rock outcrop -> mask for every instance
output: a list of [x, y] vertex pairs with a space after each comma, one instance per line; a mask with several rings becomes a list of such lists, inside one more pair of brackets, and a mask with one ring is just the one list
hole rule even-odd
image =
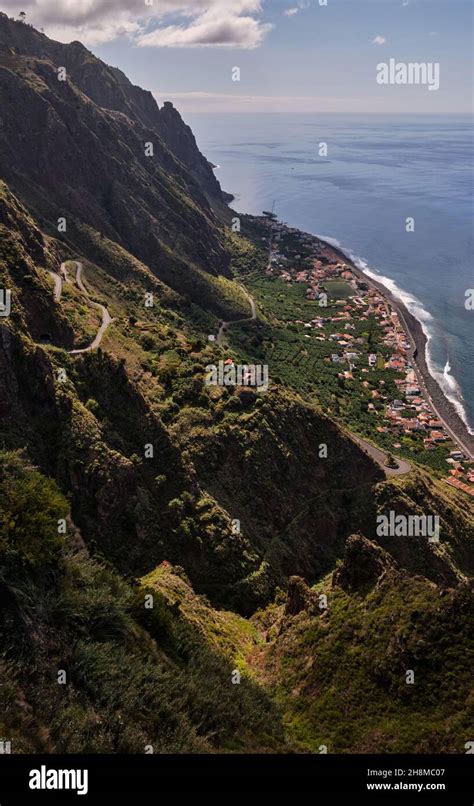
[[287, 601], [285, 607], [285, 616], [291, 616], [296, 615], [301, 612], [309, 609], [313, 609], [315, 598], [305, 580], [298, 576], [291, 576], [288, 584]]
[[338, 586], [348, 592], [358, 591], [362, 592], [375, 586], [380, 580], [387, 570], [395, 568], [395, 563], [387, 552], [379, 546], [362, 535], [354, 534], [349, 537], [346, 542], [345, 554], [342, 564], [333, 574], [333, 586]]

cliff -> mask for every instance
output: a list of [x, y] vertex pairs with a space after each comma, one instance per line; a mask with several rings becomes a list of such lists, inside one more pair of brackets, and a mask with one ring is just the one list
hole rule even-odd
[[[469, 575], [472, 571], [472, 511], [467, 501], [422, 470], [389, 481], [368, 455], [313, 403], [272, 377], [266, 393], [206, 384], [206, 367], [222, 360], [242, 361], [237, 349], [209, 339], [222, 320], [249, 317], [248, 296], [229, 270], [229, 236], [212, 210], [221, 203], [220, 189], [190, 130], [170, 104], [159, 109], [153, 98], [77, 43], [62, 45], [0, 14], [0, 288], [11, 291], [11, 313], [0, 320], [0, 604], [0, 729], [18, 752], [142, 752], [150, 743], [156, 752], [318, 752], [321, 744], [339, 752], [462, 751], [467, 729]], [[439, 514], [443, 538], [439, 546], [417, 539], [377, 537], [375, 520], [380, 512], [419, 513], [425, 506]], [[258, 341], [272, 329], [261, 310], [251, 324]], [[242, 253], [249, 270], [260, 255], [242, 234]], [[417, 667], [417, 688], [405, 687], [405, 669]], [[108, 314], [100, 343], [91, 348], [102, 323], [100, 311]], [[58, 668], [67, 672], [67, 685], [57, 687]], [[144, 142], [154, 143], [153, 159], [144, 155]], [[58, 231], [57, 219], [67, 217], [66, 232]], [[68, 81], [57, 80], [60, 66], [66, 67]]]
[[85, 225], [119, 244], [148, 265], [157, 276], [177, 291], [190, 292], [193, 280], [199, 273], [229, 276], [229, 258], [225, 248], [221, 228], [210, 207], [206, 196], [220, 197], [220, 189], [209, 164], [198, 150], [193, 136], [177, 112], [167, 105], [160, 110], [151, 94], [133, 86], [120, 72], [105, 65], [79, 43], [63, 45], [51, 41], [28, 26], [14, 22], [0, 15], [0, 91], [2, 98], [2, 125], [0, 129], [0, 173], [24, 202], [36, 210], [48, 231], [58, 233], [58, 218], [67, 219], [63, 240], [75, 245], [77, 228]]

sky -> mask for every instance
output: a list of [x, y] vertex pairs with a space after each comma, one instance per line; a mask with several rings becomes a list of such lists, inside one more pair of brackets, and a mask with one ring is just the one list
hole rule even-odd
[[[0, 9], [15, 18], [24, 9], [27, 20], [53, 38], [65, 42], [80, 40], [105, 62], [121, 68], [132, 82], [152, 91], [160, 104], [169, 99], [184, 113], [254, 113], [259, 112], [365, 114], [473, 114], [473, 0], [19, 0], [0, 0]], [[428, 84], [382, 84], [377, 81], [378, 65], [389, 64], [391, 59], [403, 64], [425, 64], [439, 70], [439, 88], [430, 90]]]

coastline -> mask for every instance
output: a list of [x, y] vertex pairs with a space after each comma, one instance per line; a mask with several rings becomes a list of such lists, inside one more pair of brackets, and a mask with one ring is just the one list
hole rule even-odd
[[[318, 241], [328, 250], [347, 264], [356, 276], [377, 290], [389, 305], [398, 315], [412, 348], [410, 358], [419, 383], [421, 393], [443, 425], [455, 444], [459, 447], [469, 460], [474, 461], [474, 436], [470, 434], [466, 424], [458, 414], [453, 404], [447, 397], [437, 381], [430, 372], [427, 361], [427, 338], [419, 321], [408, 309], [406, 305], [392, 293], [390, 289], [385, 285], [356, 265], [354, 258], [347, 254], [342, 248], [317, 235], [305, 231], [295, 226], [300, 233]], [[236, 197], [224, 192], [225, 202], [231, 210], [229, 196]], [[243, 214], [251, 218], [259, 218], [253, 214]]]
[[470, 459], [474, 459], [474, 438], [468, 431], [466, 425], [456, 411], [454, 406], [445, 394], [436, 380], [431, 374], [427, 365], [426, 354], [427, 339], [420, 322], [408, 309], [401, 300], [397, 299], [383, 283], [376, 280], [356, 265], [353, 260], [341, 249], [319, 237], [315, 236], [350, 266], [355, 275], [379, 292], [398, 315], [412, 346], [411, 358], [420, 386], [420, 390], [443, 424], [453, 440]]

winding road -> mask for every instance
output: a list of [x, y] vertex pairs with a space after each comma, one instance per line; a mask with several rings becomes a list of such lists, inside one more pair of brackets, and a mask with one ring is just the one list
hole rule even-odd
[[256, 304], [253, 298], [248, 293], [245, 289], [242, 289], [247, 297], [250, 303], [251, 307], [251, 316], [236, 320], [227, 321], [223, 321], [219, 329], [217, 336], [217, 343], [220, 344], [222, 343], [222, 339], [227, 328], [234, 325], [242, 324], [248, 322], [255, 321], [257, 317]]
[[[75, 264], [76, 268], [75, 283], [86, 299], [88, 306], [100, 309], [102, 318], [102, 322], [94, 339], [88, 347], [69, 351], [71, 355], [89, 352], [97, 349], [100, 345], [104, 335], [112, 320], [108, 310], [104, 305], [94, 302], [90, 297], [88, 292], [83, 283], [82, 278], [83, 264], [79, 261], [67, 261]], [[66, 262], [62, 262], [59, 273], [51, 271], [48, 272], [54, 281], [54, 298], [57, 303], [60, 303], [62, 294], [63, 284], [69, 280]]]
[[72, 350], [70, 354], [78, 354], [95, 350], [100, 346], [103, 337], [112, 320], [107, 308], [101, 304], [97, 303], [90, 299], [89, 295], [82, 281], [82, 272], [83, 266], [81, 262], [76, 261], [76, 286], [82, 291], [86, 298], [89, 305], [100, 309], [102, 316], [102, 322], [96, 335], [92, 343], [88, 347], [80, 349]]
[[411, 465], [405, 460], [398, 457], [393, 457], [399, 466], [395, 468], [392, 468], [386, 465], [387, 455], [381, 450], [366, 440], [349, 431], [351, 437], [363, 450], [367, 454], [381, 467], [387, 476], [395, 475], [402, 475], [410, 472], [412, 469]]
[[62, 291], [62, 283], [63, 281], [61, 275], [55, 272], [48, 270], [48, 273], [52, 278], [54, 282], [54, 298], [55, 302], [59, 303], [61, 299]]
[[[82, 279], [83, 265], [80, 261], [74, 261], [76, 268], [75, 283], [86, 299], [89, 306], [100, 309], [102, 317], [102, 322], [92, 343], [87, 347], [70, 351], [70, 354], [79, 354], [92, 351], [98, 348], [107, 329], [112, 321], [108, 310], [104, 305], [95, 302], [91, 299]], [[395, 469], [387, 466], [387, 455], [381, 450], [371, 443], [348, 430], [349, 435], [359, 446], [367, 454], [381, 467], [387, 476], [395, 476], [409, 473], [412, 469], [411, 465], [405, 460], [396, 457], [398, 465]], [[218, 331], [217, 342], [221, 344], [224, 334], [228, 327], [254, 321], [257, 317], [256, 303], [254, 299], [245, 288], [241, 287], [250, 302], [251, 310], [251, 316], [232, 321], [223, 321]], [[54, 282], [54, 297], [56, 302], [60, 303], [61, 299], [63, 284], [69, 281], [66, 263], [62, 263], [59, 273], [48, 271]]]
[[[376, 462], [382, 469], [387, 476], [397, 476], [406, 474], [412, 471], [412, 466], [406, 460], [394, 457], [398, 467], [393, 468], [386, 465], [388, 457], [384, 452], [368, 441], [358, 436], [353, 432], [347, 429], [348, 435], [358, 444], [360, 448]], [[257, 316], [255, 300], [251, 296], [246, 289], [241, 286], [251, 305], [252, 316], [245, 318], [226, 322], [222, 322], [217, 335], [217, 343], [221, 344], [225, 332], [228, 327], [248, 322], [255, 321]], [[271, 267], [272, 244], [273, 236], [273, 230], [271, 230], [269, 245], [268, 267]]]

